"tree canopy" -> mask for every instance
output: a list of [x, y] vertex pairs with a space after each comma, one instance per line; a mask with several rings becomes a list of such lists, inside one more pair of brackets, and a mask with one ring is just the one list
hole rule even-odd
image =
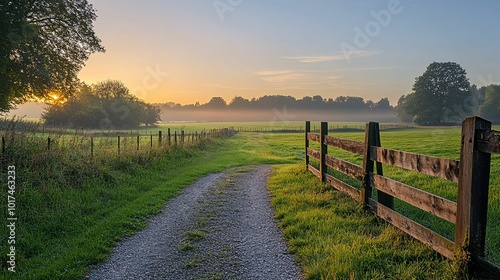
[[422, 125], [439, 125], [459, 122], [463, 117], [471, 112], [466, 103], [466, 99], [470, 94], [470, 84], [467, 77], [466, 72], [459, 64], [452, 62], [433, 62], [427, 68], [423, 75], [416, 78], [413, 88], [413, 92], [405, 97], [404, 103], [405, 105], [405, 112], [414, 117], [415, 123]]
[[396, 107], [395, 108], [395, 113], [398, 118], [403, 122], [413, 122], [413, 116], [407, 113], [407, 110], [409, 98], [410, 94], [406, 95], [402, 95], [399, 99]]
[[391, 106], [388, 98], [381, 98], [377, 103], [370, 100], [366, 101], [362, 97], [340, 96], [335, 99], [326, 99], [319, 95], [311, 96], [306, 96], [300, 99], [291, 96], [279, 95], [265, 95], [251, 100], [238, 96], [234, 97], [228, 105], [222, 97], [214, 97], [207, 103], [200, 105], [197, 101], [197, 104], [184, 105], [169, 103], [162, 104], [162, 108], [168, 110], [202, 110], [207, 109], [226, 110], [270, 110], [274, 108], [282, 108], [302, 110], [330, 110], [353, 111], [359, 110], [372, 111], [392, 111], [393, 107]]
[[484, 98], [484, 103], [480, 106], [478, 110], [478, 114], [482, 117], [496, 124], [500, 124], [500, 85], [490, 85], [485, 87]]
[[46, 124], [50, 125], [76, 127], [77, 128], [97, 128], [101, 129], [132, 128], [142, 125], [152, 125], [160, 120], [160, 108], [147, 104], [131, 94], [126, 86], [122, 82], [113, 80], [108, 80], [91, 86], [83, 86], [63, 104], [55, 104], [48, 107], [43, 115]]
[[30, 0], [16, 1], [0, 0], [0, 64], [0, 113], [8, 111], [16, 105], [30, 99], [44, 99], [56, 94], [64, 98], [70, 96], [79, 86], [77, 75], [84, 63], [93, 52], [102, 52], [104, 49], [99, 38], [94, 34], [93, 23], [96, 19], [96, 10], [85, 0]]

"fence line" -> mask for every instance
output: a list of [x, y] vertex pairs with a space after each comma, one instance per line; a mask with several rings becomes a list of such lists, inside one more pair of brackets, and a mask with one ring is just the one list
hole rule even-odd
[[[99, 146], [103, 152], [114, 148], [117, 155], [121, 155], [125, 152], [132, 150], [138, 151], [143, 150], [151, 150], [154, 148], [170, 147], [192, 145], [206, 139], [230, 136], [237, 132], [232, 128], [223, 128], [219, 129], [212, 129], [207, 131], [195, 132], [187, 134], [182, 131], [178, 142], [177, 131], [172, 135], [169, 128], [166, 136], [160, 131], [155, 134], [143, 135], [145, 134], [130, 135], [126, 132], [119, 135], [113, 136], [77, 135], [78, 134], [70, 135], [64, 134], [46, 136], [46, 144], [45, 148], [48, 153], [58, 149], [69, 148], [73, 148], [77, 147], [81, 150], [88, 149], [91, 158], [94, 157], [96, 150], [96, 139], [99, 139]], [[21, 136], [15, 136], [15, 132], [10, 131], [8, 135], [1, 136], [1, 145], [2, 155], [5, 154], [9, 145], [16, 145], [17, 139]], [[31, 137], [40, 139], [41, 141], [45, 137], [36, 135], [36, 133], [30, 133]], [[69, 140], [65, 140], [64, 137], [74, 137]], [[135, 145], [133, 144], [135, 139]]]
[[[271, 126], [251, 127], [238, 127], [234, 128], [239, 132], [273, 132], [296, 133], [303, 133], [306, 127], [300, 126], [289, 126], [269, 125]], [[329, 125], [328, 128], [329, 131], [364, 131], [364, 125], [348, 124], [350, 125]], [[379, 126], [381, 130], [403, 129], [412, 128], [416, 127], [412, 124], [408, 124], [396, 123], [394, 124], [383, 124]], [[319, 131], [320, 127], [313, 126], [309, 128], [309, 131]]]
[[[464, 120], [462, 126], [462, 141], [460, 161], [381, 148], [379, 123], [371, 122], [365, 125], [365, 142], [349, 140], [328, 136], [328, 124], [322, 121], [319, 134], [311, 132], [310, 122], [305, 123], [305, 139], [306, 169], [322, 180], [337, 189], [364, 203], [367, 209], [430, 247], [447, 258], [454, 259], [459, 255], [469, 273], [480, 273], [500, 280], [500, 267], [485, 259], [485, 242], [491, 153], [500, 153], [500, 132], [491, 130], [491, 122], [477, 117], [471, 117]], [[382, 164], [390, 165], [458, 183], [458, 200], [454, 202], [383, 176]], [[455, 224], [455, 237], [454, 242], [394, 210], [394, 197], [399, 199], [433, 215]], [[328, 154], [328, 145], [363, 156], [363, 167], [340, 159]], [[361, 191], [327, 173], [328, 167], [360, 181], [362, 184]], [[310, 141], [320, 143], [320, 151], [309, 148]], [[319, 160], [319, 170], [310, 164], [310, 157]], [[372, 198], [372, 189], [377, 190], [377, 200]]]

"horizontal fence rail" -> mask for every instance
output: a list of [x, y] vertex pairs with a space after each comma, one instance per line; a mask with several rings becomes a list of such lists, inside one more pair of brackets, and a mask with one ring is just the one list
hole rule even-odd
[[454, 182], [458, 182], [459, 170], [459, 161], [455, 160], [430, 156], [411, 153], [371, 146], [370, 149], [370, 160], [376, 161], [382, 163], [421, 173], [439, 178], [446, 179]]
[[[367, 123], [365, 129], [365, 142], [337, 138], [328, 135], [327, 122], [321, 122], [320, 133], [312, 133], [310, 122], [306, 122], [305, 139], [306, 169], [326, 183], [347, 194], [356, 200], [365, 203], [367, 209], [418, 240], [429, 246], [442, 255], [453, 260], [459, 250], [465, 249], [470, 258], [465, 263], [467, 272], [500, 279], [500, 267], [485, 259], [485, 240], [490, 164], [490, 154], [495, 153], [500, 154], [500, 132], [491, 130], [491, 123], [478, 117], [473, 117], [465, 119], [462, 126], [462, 144], [460, 160], [456, 160], [412, 153], [380, 147], [380, 131], [378, 123]], [[382, 164], [389, 165], [457, 183], [458, 187], [458, 197], [457, 202], [449, 200], [389, 178], [383, 175]], [[455, 240], [453, 241], [397, 212], [394, 208], [394, 197], [455, 225]], [[363, 156], [363, 167], [328, 154], [328, 147], [334, 147]], [[361, 182], [361, 190], [335, 177], [327, 172], [327, 167]], [[310, 148], [310, 141], [319, 143], [320, 151]], [[310, 158], [319, 161], [319, 169], [310, 164]], [[372, 198], [373, 190], [377, 191], [377, 200]]]

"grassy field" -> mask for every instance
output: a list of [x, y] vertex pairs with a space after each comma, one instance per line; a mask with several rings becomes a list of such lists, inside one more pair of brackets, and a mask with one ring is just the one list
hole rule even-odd
[[[364, 212], [358, 213], [361, 207], [350, 198], [335, 191], [331, 187], [318, 185], [318, 179], [304, 171], [304, 166], [299, 164], [278, 168], [270, 183], [270, 188], [274, 196], [273, 201], [285, 232], [294, 252], [298, 255], [305, 268], [308, 279], [346, 279], [350, 277], [357, 279], [453, 279], [454, 272], [452, 264], [441, 258], [438, 254], [418, 246], [407, 245], [416, 241], [407, 239], [401, 247], [402, 236], [393, 233], [394, 229], [379, 221], [367, 220]], [[460, 128], [438, 128], [436, 129], [416, 129], [381, 132], [382, 146], [389, 148], [443, 157], [458, 159], [460, 148]], [[500, 214], [500, 157], [495, 155], [492, 162], [487, 233], [487, 257], [496, 264], [500, 264], [500, 224], [498, 218]], [[456, 201], [457, 184], [384, 165], [384, 175], [416, 187]], [[403, 202], [396, 200], [395, 206], [396, 210], [453, 240], [454, 236], [454, 226], [450, 223], [434, 217]], [[328, 153], [361, 165], [362, 157], [336, 149], [329, 149]], [[364, 133], [333, 133], [338, 137], [363, 141]], [[339, 176], [344, 180], [359, 187], [359, 183], [345, 176]], [[397, 266], [398, 262], [409, 261], [409, 265]], [[302, 143], [303, 135], [297, 135], [296, 141]], [[376, 259], [385, 260], [378, 263]]]
[[[84, 275], [89, 266], [103, 260], [118, 241], [144, 227], [148, 217], [158, 212], [165, 201], [179, 193], [181, 189], [207, 173], [218, 172], [234, 166], [265, 164], [276, 165], [269, 184], [274, 206], [285, 236], [303, 268], [307, 279], [446, 279], [453, 275], [452, 263], [430, 249], [362, 210], [360, 205], [348, 197], [319, 182], [317, 178], [304, 171], [303, 133], [241, 133], [229, 139], [204, 143], [201, 147], [168, 152], [152, 158], [137, 155], [124, 158], [110, 157], [103, 166], [88, 165], [72, 158], [40, 160], [46, 166], [41, 174], [31, 174], [33, 170], [18, 169], [17, 193], [19, 223], [16, 230], [18, 259], [16, 279], [50, 278], [59, 279], [78, 279]], [[383, 131], [381, 140], [384, 147], [444, 157], [458, 158], [460, 146], [460, 129], [453, 128]], [[489, 258], [499, 264], [500, 232], [500, 158], [495, 156], [492, 168], [487, 246]], [[385, 167], [384, 172], [390, 177], [452, 199], [456, 199], [456, 185], [424, 176]], [[401, 203], [396, 203], [397, 209], [447, 236], [452, 235], [453, 227]], [[6, 279], [6, 229], [2, 226], [1, 255], [2, 276]], [[218, 124], [185, 124], [185, 129], [199, 130], [222, 127]], [[359, 163], [361, 157], [330, 149], [331, 154]], [[356, 132], [334, 134], [343, 138], [363, 140], [363, 133]], [[0, 194], [1, 208], [5, 209], [6, 191]], [[0, 175], [5, 177], [5, 169]]]

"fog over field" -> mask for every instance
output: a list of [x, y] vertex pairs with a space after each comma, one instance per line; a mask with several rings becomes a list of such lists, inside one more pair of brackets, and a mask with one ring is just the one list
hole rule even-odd
[[351, 111], [321, 110], [288, 110], [285, 108], [275, 108], [270, 110], [208, 110], [186, 111], [162, 111], [161, 118], [162, 122], [188, 121], [221, 122], [227, 121], [250, 122], [258, 122], [267, 121], [274, 122], [303, 121], [307, 120], [314, 121], [318, 121], [365, 122], [369, 121], [388, 122], [399, 122], [398, 118], [391, 111], [375, 112], [365, 112], [361, 111], [355, 112]]

